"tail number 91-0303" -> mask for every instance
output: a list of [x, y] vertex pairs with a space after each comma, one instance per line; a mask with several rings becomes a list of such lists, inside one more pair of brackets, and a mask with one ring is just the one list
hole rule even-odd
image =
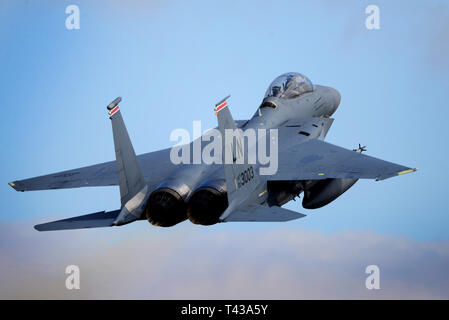
[[251, 165], [250, 167], [239, 174], [238, 174], [236, 178], [237, 182], [237, 187], [239, 188], [243, 186], [253, 179], [254, 177], [253, 167]]

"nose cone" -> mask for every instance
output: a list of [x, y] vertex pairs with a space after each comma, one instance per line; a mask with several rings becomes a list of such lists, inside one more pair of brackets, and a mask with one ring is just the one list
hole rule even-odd
[[341, 96], [339, 92], [335, 89], [331, 88], [331, 92], [334, 102], [334, 113], [336, 109], [337, 109], [339, 105], [341, 100]]

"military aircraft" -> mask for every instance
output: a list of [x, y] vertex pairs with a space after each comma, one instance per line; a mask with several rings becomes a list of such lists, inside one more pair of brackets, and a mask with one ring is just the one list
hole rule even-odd
[[[302, 207], [313, 210], [327, 205], [346, 191], [360, 179], [370, 179], [381, 180], [416, 171], [417, 169], [395, 164], [362, 154], [366, 149], [360, 145], [355, 150], [349, 150], [324, 142], [327, 133], [333, 122], [331, 116], [339, 106], [341, 97], [338, 91], [329, 87], [314, 84], [304, 75], [291, 72], [277, 77], [270, 85], [261, 104], [251, 119], [240, 121], [233, 120], [227, 101], [228, 97], [217, 103], [214, 109], [218, 120], [219, 139], [221, 139], [221, 163], [173, 163], [170, 157], [172, 148], [165, 149], [136, 156], [119, 108], [120, 96], [107, 106], [112, 126], [116, 160], [108, 162], [9, 183], [16, 191], [23, 191], [102, 186], [120, 186], [121, 209], [109, 212], [103, 211], [67, 219], [36, 225], [35, 229], [41, 231], [119, 226], [146, 219], [154, 226], [169, 227], [188, 219], [195, 224], [212, 225], [220, 222], [243, 221], [263, 221], [268, 222], [287, 221], [303, 217], [306, 215], [280, 207], [303, 193]], [[269, 174], [261, 174], [262, 162], [251, 163], [248, 158], [249, 153], [257, 148], [244, 141], [244, 132], [251, 129], [261, 132], [276, 129], [277, 139], [266, 134], [257, 138], [257, 143], [263, 141], [277, 152], [277, 170]], [[198, 141], [201, 149], [205, 148], [205, 142], [201, 137], [184, 146], [193, 149]], [[231, 139], [226, 136], [227, 129], [236, 133]], [[224, 157], [231, 154], [227, 162]]]

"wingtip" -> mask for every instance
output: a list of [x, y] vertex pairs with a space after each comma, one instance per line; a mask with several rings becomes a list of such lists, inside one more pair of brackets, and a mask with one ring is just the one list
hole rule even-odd
[[23, 192], [25, 190], [20, 189], [18, 185], [17, 186], [17, 182], [9, 182], [8, 185], [14, 189], [14, 190]]
[[417, 168], [412, 168], [410, 169], [404, 170], [397, 173], [397, 175], [401, 175], [409, 173], [415, 172], [419, 169]]
[[375, 178], [375, 181], [380, 181], [397, 176], [400, 176], [405, 174], [414, 172], [418, 171], [418, 168], [411, 168], [409, 169], [408, 169], [394, 173], [389, 174]]
[[21, 187], [19, 182], [19, 185], [17, 181], [13, 181], [15, 182], [8, 182], [8, 185], [15, 190], [20, 192], [24, 192], [26, 190], [22, 188], [24, 187], [23, 186]]

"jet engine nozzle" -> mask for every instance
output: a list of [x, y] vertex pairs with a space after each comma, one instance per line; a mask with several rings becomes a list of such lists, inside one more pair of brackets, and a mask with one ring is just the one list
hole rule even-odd
[[186, 212], [186, 205], [185, 200], [191, 189], [186, 185], [172, 180], [168, 180], [163, 183], [154, 191], [150, 195], [147, 203], [146, 212], [147, 221], [154, 225], [164, 227], [170, 227], [187, 219]]
[[163, 188], [154, 191], [149, 198], [146, 213], [147, 220], [152, 224], [156, 226], [169, 227], [186, 220], [186, 208], [185, 203], [181, 196], [174, 190], [167, 188]]
[[187, 216], [190, 221], [195, 224], [206, 225], [212, 225], [219, 222], [219, 218], [228, 206], [228, 201], [226, 189], [226, 182], [222, 179], [217, 180], [208, 180], [197, 188], [189, 200], [187, 208]]

